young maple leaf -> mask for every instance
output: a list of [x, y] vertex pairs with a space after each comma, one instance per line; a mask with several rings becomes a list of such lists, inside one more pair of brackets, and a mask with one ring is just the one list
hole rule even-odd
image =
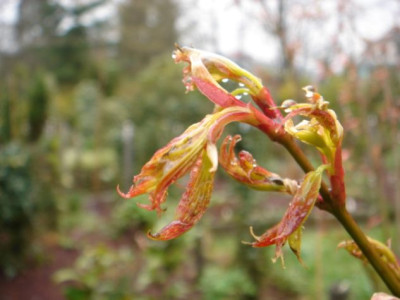
[[205, 151], [202, 156], [200, 156], [191, 171], [190, 179], [185, 192], [182, 197], [176, 211], [174, 221], [167, 225], [155, 234], [148, 233], [149, 237], [156, 240], [167, 240], [175, 238], [192, 228], [200, 219], [206, 210], [210, 201], [211, 195], [212, 194], [215, 171], [212, 171], [212, 163]]
[[[213, 114], [208, 115], [201, 121], [191, 126], [183, 133], [169, 142], [166, 146], [157, 151], [141, 170], [140, 174], [134, 177], [132, 188], [126, 193], [119, 192], [122, 197], [129, 198], [145, 193], [149, 193], [150, 205], [139, 204], [143, 209], [156, 210], [159, 214], [163, 212], [161, 205], [166, 200], [168, 188], [184, 175], [190, 173], [190, 179], [177, 207], [173, 221], [154, 234], [148, 233], [149, 237], [156, 240], [167, 240], [175, 238], [192, 228], [200, 219], [209, 205], [215, 173], [219, 163], [228, 174], [236, 180], [254, 189], [282, 192], [293, 195], [293, 200], [279, 223], [259, 237], [251, 231], [256, 240], [250, 245], [257, 247], [276, 245], [275, 259], [283, 258], [281, 250], [286, 241], [300, 261], [300, 254], [302, 227], [318, 198], [323, 173], [327, 168], [331, 178], [332, 188], [339, 187], [343, 182], [343, 173], [341, 167], [341, 145], [343, 130], [333, 111], [327, 109], [327, 103], [321, 96], [310, 89], [306, 90], [309, 103], [301, 104], [281, 105], [289, 115], [284, 118], [265, 87], [258, 78], [224, 57], [203, 51], [186, 47], [177, 47], [173, 54], [175, 61], [189, 63], [183, 70], [184, 76], [183, 80], [188, 92], [196, 88], [216, 105]], [[259, 166], [248, 151], [240, 151], [237, 156], [234, 151], [236, 143], [240, 140], [240, 136], [228, 136], [222, 143], [219, 156], [215, 145], [226, 125], [232, 122], [243, 122], [259, 129], [268, 135], [272, 140], [291, 141], [291, 136], [316, 147], [322, 153], [324, 165], [306, 174], [300, 187], [296, 181], [284, 178]], [[225, 78], [239, 83], [240, 87], [231, 92], [219, 85]], [[245, 103], [234, 97], [241, 93], [248, 93], [259, 109], [251, 103]], [[292, 118], [299, 115], [310, 119], [294, 126]], [[344, 189], [336, 189], [342, 191], [344, 196]]]
[[300, 261], [300, 256], [301, 234], [302, 226], [308, 217], [318, 197], [322, 178], [322, 173], [327, 167], [326, 165], [322, 165], [317, 169], [306, 174], [303, 181], [297, 190], [284, 215], [280, 222], [260, 236], [256, 236], [251, 228], [250, 228], [252, 236], [257, 240], [249, 244], [255, 247], [263, 247], [271, 245], [276, 245], [276, 249], [274, 261], [279, 257], [283, 261], [282, 246], [289, 240], [290, 247]]
[[[282, 104], [288, 114], [285, 118], [285, 131], [295, 138], [305, 143], [316, 147], [321, 154], [323, 163], [329, 165], [328, 172], [330, 176], [332, 198], [337, 199], [337, 205], [345, 205], [346, 197], [346, 193], [344, 181], [344, 173], [342, 161], [342, 150], [343, 128], [338, 120], [335, 112], [327, 107], [329, 102], [325, 101], [319, 93], [315, 92], [313, 87], [309, 86], [304, 88], [309, 103], [296, 103], [292, 100], [288, 100]], [[296, 125], [294, 125], [292, 118], [296, 116], [303, 116], [309, 119], [302, 121]]]
[[239, 152], [239, 158], [236, 157], [234, 150], [235, 144], [241, 140], [240, 134], [233, 137], [228, 135], [221, 144], [219, 158], [219, 162], [221, 166], [232, 178], [256, 190], [271, 191], [283, 192], [293, 194], [297, 189], [297, 182], [293, 180], [282, 178], [277, 174], [271, 172], [257, 165], [256, 161], [250, 153], [243, 150]]
[[168, 239], [178, 236], [192, 227], [200, 218], [208, 204], [212, 189], [212, 183], [218, 164], [218, 155], [215, 143], [227, 124], [236, 121], [246, 122], [250, 124], [257, 123], [254, 117], [253, 111], [246, 107], [233, 106], [218, 111], [213, 114], [208, 115], [201, 121], [189, 127], [184, 133], [170, 141], [167, 145], [156, 152], [150, 160], [143, 167], [139, 175], [134, 177], [133, 184], [127, 193], [123, 193], [117, 188], [120, 195], [125, 198], [131, 198], [147, 192], [151, 200], [151, 205], [137, 204], [141, 207], [150, 210], [155, 210], [160, 214], [163, 210], [160, 205], [166, 200], [168, 187], [187, 173], [191, 172], [191, 177], [178, 208], [175, 221], [159, 233], [149, 236], [155, 239]]
[[[187, 47], [181, 47], [177, 46], [173, 54], [175, 62], [187, 62], [188, 66], [183, 69], [183, 81], [186, 87], [187, 91], [192, 91], [195, 87], [208, 98], [216, 104], [223, 107], [235, 105], [243, 106], [243, 103], [234, 97], [237, 93], [248, 93], [268, 118], [275, 119], [282, 119], [281, 113], [277, 108], [267, 88], [262, 85], [261, 80], [232, 61], [222, 56], [209, 52]], [[229, 93], [218, 83], [226, 78], [240, 83], [243, 87]]]

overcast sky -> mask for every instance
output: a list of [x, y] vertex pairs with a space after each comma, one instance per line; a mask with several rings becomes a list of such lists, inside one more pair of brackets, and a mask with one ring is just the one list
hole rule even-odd
[[[294, 42], [298, 41], [301, 49], [298, 57], [302, 61], [297, 63], [309, 69], [314, 69], [315, 57], [323, 57], [333, 44], [339, 46], [344, 55], [335, 57], [335, 64], [340, 65], [340, 61], [345, 54], [356, 57], [364, 50], [363, 38], [371, 40], [379, 39], [395, 25], [400, 26], [400, 0], [365, 0], [347, 1], [355, 4], [351, 7], [345, 8], [346, 13], [352, 16], [348, 20], [344, 20], [342, 31], [338, 35], [338, 20], [344, 17], [337, 14], [338, 0], [291, 0], [287, 18], [288, 22], [289, 34]], [[199, 30], [206, 36], [211, 33], [216, 36], [217, 45], [216, 50], [228, 55], [233, 55], [238, 51], [242, 51], [262, 62], [272, 65], [279, 55], [276, 39], [271, 35], [266, 33], [262, 28], [259, 21], [263, 16], [258, 5], [249, 5], [255, 1], [240, 1], [242, 6], [232, 5], [232, 1], [217, 1], [207, 0], [205, 1], [193, 1], [196, 9], [190, 9], [190, 4], [186, 5], [186, 12], [181, 21], [196, 19], [201, 23]], [[308, 13], [311, 16], [322, 16], [314, 21], [305, 21], [300, 16]], [[192, 38], [188, 33], [185, 37], [185, 43], [197, 42], [196, 37]], [[276, 11], [276, 1], [272, 0], [268, 2], [271, 11]], [[203, 43], [208, 47], [212, 48], [211, 44]], [[196, 35], [201, 38], [202, 34]]]
[[[351, 15], [350, 22], [345, 21], [340, 34], [338, 34], [338, 21], [341, 17], [337, 12], [338, 0], [291, 0], [288, 12], [288, 22], [289, 34], [294, 43], [298, 41], [301, 48], [299, 57], [301, 61], [297, 63], [312, 69], [314, 57], [323, 56], [333, 42], [347, 55], [357, 57], [363, 50], [364, 45], [362, 38], [373, 40], [378, 39], [394, 26], [400, 26], [400, 0], [352, 0], [353, 6], [347, 8], [347, 13]], [[180, 0], [182, 11], [177, 24], [179, 29], [186, 29], [182, 39], [182, 43], [217, 51], [229, 56], [233, 56], [239, 52], [243, 52], [261, 62], [273, 65], [279, 56], [277, 40], [263, 29], [259, 21], [263, 16], [259, 7], [253, 3], [258, 1], [210, 0]], [[16, 18], [16, 10], [19, 0], [0, 0], [0, 23], [13, 23]], [[98, 9], [87, 19], [88, 23], [93, 18], [112, 17], [116, 12], [116, 4], [124, 0], [110, 0], [110, 4]], [[305, 21], [301, 16], [307, 13], [312, 16], [320, 15], [313, 22]], [[276, 9], [276, 0], [269, 0], [269, 7], [272, 12]], [[58, 0], [65, 4], [75, 0]], [[190, 26], [194, 23], [196, 25], [192, 31]], [[340, 56], [331, 59], [341, 60]], [[87, 0], [79, 0], [83, 2]]]

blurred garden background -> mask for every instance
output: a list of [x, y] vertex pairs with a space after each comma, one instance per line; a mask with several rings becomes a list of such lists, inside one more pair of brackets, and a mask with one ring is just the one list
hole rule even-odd
[[[213, 109], [213, 105], [196, 91], [186, 95], [182, 80], [182, 65], [175, 65], [171, 57], [175, 42], [223, 54], [259, 76], [279, 103], [287, 99], [305, 100], [301, 87], [313, 84], [335, 110], [345, 129], [344, 152], [349, 209], [368, 235], [385, 242], [389, 240], [396, 255], [400, 254], [400, 2], [395, 0], [252, 0], [188, 1], [180, 0], [1, 0], [0, 5], [0, 300], [21, 299], [282, 299], [369, 299], [374, 291], [385, 291], [384, 287], [371, 269], [335, 246], [348, 237], [335, 220], [322, 211], [314, 210], [306, 224], [302, 252], [305, 267], [299, 264], [291, 253], [286, 253], [286, 269], [271, 262], [274, 248], [254, 249], [240, 242], [251, 240], [248, 226], [254, 226], [256, 232], [262, 232], [279, 221], [290, 200], [272, 193], [255, 192], [231, 180], [220, 171], [208, 212], [197, 226], [179, 239], [166, 242], [151, 241], [145, 236], [148, 229], [158, 230], [171, 219], [184, 186], [178, 184], [170, 191], [167, 203], [168, 210], [161, 218], [136, 206], [137, 202], [146, 203], [146, 196], [124, 201], [116, 192], [117, 184], [126, 192], [134, 176], [156, 150]], [[227, 130], [245, 137], [238, 146], [251, 152], [259, 164], [276, 173], [300, 179], [303, 173], [288, 155], [259, 132], [244, 126], [231, 125]], [[309, 151], [310, 155], [318, 159], [317, 153]]]

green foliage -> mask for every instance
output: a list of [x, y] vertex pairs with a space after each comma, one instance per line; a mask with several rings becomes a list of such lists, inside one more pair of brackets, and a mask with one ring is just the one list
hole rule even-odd
[[0, 237], [0, 267], [7, 276], [14, 276], [23, 263], [23, 258], [27, 252], [29, 243], [32, 239], [32, 224], [34, 213], [34, 207], [31, 200], [32, 178], [29, 170], [30, 158], [29, 152], [18, 144], [10, 144], [0, 150]]
[[125, 71], [133, 74], [146, 67], [154, 57], [167, 52], [171, 52], [171, 48], [178, 38], [175, 24], [178, 13], [178, 7], [174, 0], [153, 0], [141, 1], [129, 0], [121, 3], [119, 9], [120, 31], [120, 42], [118, 46], [119, 54], [119, 58]]
[[151, 64], [145, 69], [137, 75], [133, 81], [129, 81], [129, 86], [122, 87], [123, 93], [131, 95], [125, 101], [126, 109], [129, 113], [129, 117], [135, 125], [135, 141], [134, 145], [135, 157], [135, 167], [139, 167], [149, 159], [150, 153], [164, 145], [175, 136], [183, 132], [189, 125], [202, 119], [205, 114], [212, 111], [212, 104], [207, 101], [197, 93], [184, 94], [184, 87], [181, 81], [181, 66], [177, 66], [171, 63], [170, 55], [166, 56], [164, 55], [153, 60]]
[[76, 87], [75, 95], [74, 100], [74, 104], [77, 127], [78, 131], [85, 143], [93, 145], [93, 140], [95, 137], [96, 125], [98, 124], [98, 120], [100, 108], [102, 104], [102, 97], [96, 82], [90, 81], [84, 81], [79, 84]]
[[[350, 299], [368, 299], [373, 291], [366, 274], [361, 263], [353, 258], [343, 251], [335, 251], [338, 242], [346, 236], [336, 228], [332, 228], [329, 232], [319, 232], [315, 230], [305, 232], [303, 242], [302, 255], [306, 268], [294, 268], [296, 257], [285, 255], [287, 268], [283, 270], [272, 272], [268, 275], [268, 281], [273, 282], [283, 290], [290, 290], [301, 294], [310, 295], [304, 299], [313, 299], [311, 295], [315, 295], [317, 299], [328, 299], [328, 292], [331, 287], [341, 282], [345, 282], [349, 285], [350, 291]], [[281, 267], [276, 264], [270, 267], [277, 269]], [[342, 266], [346, 266], [345, 271]]]
[[29, 129], [28, 139], [31, 143], [37, 141], [42, 134], [47, 117], [49, 100], [50, 95], [43, 75], [37, 74], [33, 79], [31, 83], [30, 89], [28, 90], [29, 108], [29, 113], [28, 117]]
[[80, 82], [76, 87], [75, 92], [68, 100], [73, 103], [70, 107], [73, 130], [68, 132], [66, 137], [71, 141], [61, 150], [62, 162], [61, 180], [64, 185], [70, 187], [74, 185], [81, 187], [81, 188], [90, 187], [98, 189], [107, 186], [115, 186], [118, 166], [117, 149], [116, 145], [119, 139], [122, 122], [120, 115], [122, 108], [121, 104], [113, 99], [109, 99], [105, 98], [96, 82], [89, 80]]
[[[35, 69], [44, 69], [52, 72], [60, 83], [65, 84], [75, 84], [80, 80], [89, 76], [90, 72], [93, 67], [90, 52], [90, 44], [88, 36], [88, 32], [90, 25], [83, 24], [82, 17], [89, 13], [106, 2], [105, 0], [93, 1], [89, 3], [77, 5], [71, 8], [67, 7], [62, 4], [52, 1], [46, 0], [42, 1], [28, 0], [21, 0], [18, 10], [19, 16], [16, 26], [17, 30], [17, 39], [20, 49], [19, 55], [22, 60], [31, 65]], [[67, 19], [72, 22], [71, 26], [66, 29], [61, 30], [60, 25]]]
[[112, 61], [107, 61], [102, 63], [98, 63], [96, 69], [96, 73], [95, 78], [99, 83], [102, 92], [105, 96], [109, 97], [115, 94], [120, 80], [120, 71], [116, 61], [110, 60]]
[[233, 267], [226, 269], [220, 267], [210, 266], [205, 269], [205, 270], [200, 281], [200, 289], [203, 291], [204, 299], [210, 300], [215, 299], [240, 299], [246, 296], [253, 296], [257, 293], [254, 285], [251, 281], [246, 273], [242, 269]]
[[[147, 201], [147, 195], [134, 199], [130, 199], [119, 201], [112, 211], [111, 222], [111, 226], [114, 232], [119, 235], [126, 233], [131, 234], [135, 230], [147, 230], [154, 222], [156, 218], [155, 214], [150, 214], [143, 209], [137, 206], [137, 203]], [[140, 199], [143, 198], [143, 201]]]
[[11, 111], [10, 105], [11, 103], [10, 98], [6, 90], [6, 89], [1, 86], [2, 94], [0, 97], [0, 141], [2, 142], [6, 142], [10, 140], [12, 135], [11, 130], [11, 120], [10, 109]]
[[89, 45], [87, 39], [87, 34], [85, 26], [78, 24], [69, 29], [65, 35], [57, 38], [56, 46], [50, 50], [51, 56], [50, 56], [53, 62], [53, 67], [56, 70], [55, 75], [60, 82], [70, 84], [78, 83], [80, 79], [87, 77], [91, 68], [89, 50]]
[[54, 280], [59, 283], [66, 283], [65, 295], [68, 300], [91, 299], [116, 299], [130, 299], [134, 296], [132, 288], [133, 284], [132, 279], [128, 276], [131, 272], [133, 262], [134, 264], [132, 253], [126, 248], [115, 249], [102, 245], [85, 248], [82, 253], [78, 258], [72, 268], [61, 269], [54, 274]]
[[58, 209], [55, 202], [54, 191], [51, 185], [57, 181], [57, 176], [54, 172], [54, 166], [48, 161], [48, 157], [42, 154], [43, 149], [39, 147], [40, 151], [36, 152], [31, 146], [29, 148], [18, 143], [9, 143], [2, 148], [0, 152], [0, 237], [0, 269], [8, 276], [14, 276], [25, 264], [26, 259], [31, 258], [36, 259], [31, 247], [35, 247], [37, 232], [51, 228], [55, 229], [57, 226]]

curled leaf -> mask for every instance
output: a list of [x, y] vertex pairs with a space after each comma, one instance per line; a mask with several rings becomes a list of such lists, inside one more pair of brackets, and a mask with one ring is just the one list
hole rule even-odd
[[[245, 105], [240, 101], [233, 97], [239, 93], [249, 93], [258, 106], [262, 109], [266, 116], [273, 118], [281, 118], [281, 112], [274, 107], [276, 106], [268, 90], [262, 85], [261, 80], [232, 61], [222, 56], [212, 53], [188, 47], [180, 47], [178, 46], [172, 55], [177, 63], [183, 61], [189, 64], [183, 71], [184, 77], [183, 81], [188, 91], [190, 91], [197, 87], [201, 93], [202, 93], [213, 102], [220, 106], [225, 107], [232, 105], [237, 105], [241, 106]], [[221, 86], [218, 82], [229, 79], [235, 81], [241, 84], [245, 88], [240, 88], [230, 93]]]
[[245, 107], [229, 107], [206, 116], [203, 120], [190, 126], [184, 133], [170, 141], [166, 146], [158, 150], [149, 161], [143, 167], [139, 175], [135, 176], [133, 180], [133, 185], [127, 193], [123, 193], [118, 189], [119, 194], [125, 198], [131, 198], [144, 193], [149, 193], [151, 205], [137, 204], [141, 207], [150, 210], [157, 210], [158, 214], [162, 212], [161, 205], [166, 199], [168, 187], [191, 170], [197, 160], [202, 154], [205, 149], [208, 156], [212, 163], [211, 171], [216, 171], [218, 164], [218, 157], [215, 144], [225, 126], [231, 122], [236, 121], [248, 121], [250, 124], [253, 119], [253, 115], [252, 111]]
[[327, 167], [326, 165], [322, 165], [317, 169], [306, 174], [304, 179], [289, 205], [289, 207], [280, 222], [272, 228], [268, 230], [254, 242], [250, 245], [254, 247], [263, 247], [276, 244], [275, 259], [279, 258], [283, 259], [281, 248], [289, 238], [290, 240], [291, 247], [298, 259], [300, 256], [301, 234], [302, 226], [308, 217], [313, 207], [318, 196], [322, 178], [322, 173]]
[[246, 151], [240, 151], [237, 158], [234, 151], [235, 146], [241, 139], [240, 135], [236, 135], [233, 137], [228, 135], [221, 144], [219, 159], [220, 163], [227, 173], [236, 180], [249, 186], [257, 190], [286, 192], [292, 194], [297, 190], [297, 182], [287, 179], [283, 179], [277, 174], [271, 172], [257, 165], [256, 161], [250, 153]]
[[[342, 162], [342, 154], [341, 150], [343, 135], [343, 128], [338, 120], [335, 112], [328, 108], [328, 102], [310, 86], [304, 88], [308, 102], [298, 104], [291, 100], [287, 100], [282, 104], [288, 114], [285, 118], [285, 131], [297, 139], [312, 146], [316, 147], [321, 154], [323, 163], [329, 165], [328, 172], [330, 176], [332, 198], [337, 199], [337, 204], [343, 206], [346, 200], [346, 194], [344, 180], [344, 172]], [[310, 120], [304, 120], [295, 125], [292, 119], [296, 116], [304, 116]]]
[[142, 168], [140, 174], [134, 177], [133, 184], [127, 193], [123, 193], [118, 190], [119, 194], [125, 198], [131, 198], [144, 193], [148, 193], [151, 201], [151, 205], [137, 204], [141, 207], [150, 210], [156, 210], [159, 214], [162, 210], [160, 205], [165, 202], [168, 187], [188, 172], [193, 166], [206, 144], [207, 131], [205, 126], [209, 118], [205, 118], [202, 122], [194, 124], [190, 127], [181, 135], [173, 139], [164, 147], [158, 150], [149, 161]]
[[174, 221], [167, 225], [155, 234], [148, 233], [149, 237], [156, 240], [167, 240], [175, 238], [181, 235], [193, 227], [201, 218], [208, 206], [213, 188], [213, 183], [215, 171], [210, 171], [212, 164], [212, 162], [205, 151], [201, 157], [200, 157], [191, 171], [190, 180], [177, 208]]
[[285, 110], [288, 114], [285, 118], [285, 120], [289, 120], [298, 115], [304, 116], [316, 120], [312, 122], [315, 124], [317, 123], [325, 129], [329, 135], [329, 139], [332, 141], [333, 145], [338, 145], [341, 141], [343, 137], [343, 128], [337, 118], [336, 113], [332, 110], [328, 108], [329, 102], [325, 101], [321, 95], [313, 91], [311, 87], [309, 86], [304, 88], [309, 103], [301, 103], [297, 104], [292, 100], [284, 102]]
[[336, 147], [331, 139], [328, 131], [323, 126], [322, 127], [314, 117], [310, 121], [304, 120], [296, 125], [294, 125], [292, 120], [290, 119], [285, 122], [285, 130], [290, 134], [295, 137], [299, 140], [307, 144], [309, 144], [315, 147], [327, 158], [328, 162], [333, 162], [336, 149]]

